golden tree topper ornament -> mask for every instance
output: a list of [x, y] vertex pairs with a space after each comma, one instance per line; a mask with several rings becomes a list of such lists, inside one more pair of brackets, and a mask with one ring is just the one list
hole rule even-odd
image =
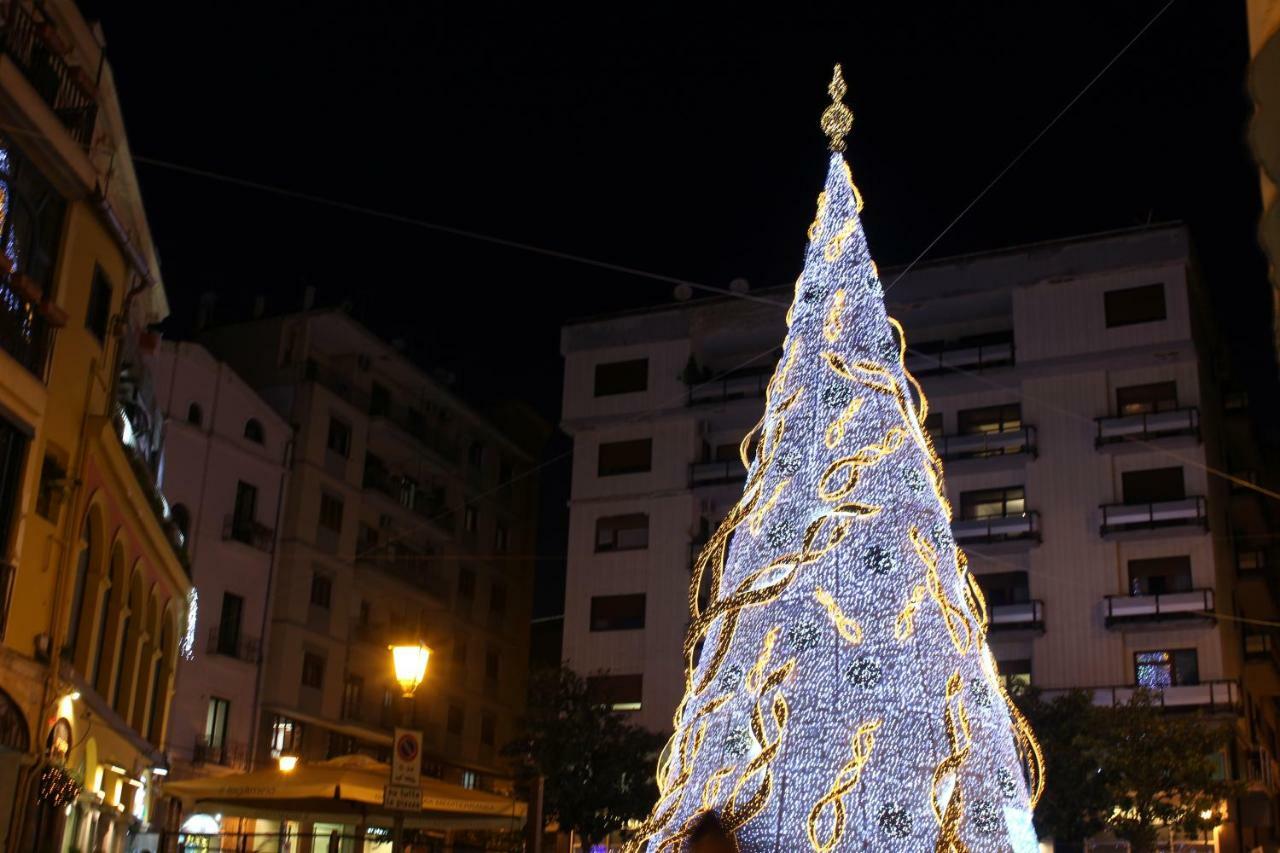
[[832, 79], [828, 87], [828, 92], [832, 99], [832, 104], [828, 106], [822, 115], [820, 124], [829, 139], [829, 148], [833, 151], [845, 151], [845, 137], [853, 126], [853, 113], [843, 102], [847, 87], [843, 77], [841, 65], [835, 64]]

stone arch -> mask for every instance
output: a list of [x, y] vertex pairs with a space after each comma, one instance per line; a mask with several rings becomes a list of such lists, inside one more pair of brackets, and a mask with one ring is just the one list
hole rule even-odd
[[125, 720], [129, 719], [135, 692], [135, 682], [146, 620], [145, 601], [140, 559], [133, 565], [129, 574], [127, 599], [121, 629], [121, 653], [115, 662], [115, 671], [111, 680], [112, 690], [111, 705]]
[[251, 418], [246, 421], [244, 428], [244, 436], [245, 438], [258, 444], [264, 444], [265, 440], [265, 432], [262, 424], [257, 418]]
[[92, 626], [100, 597], [105, 590], [106, 578], [105, 566], [107, 549], [105, 513], [100, 501], [95, 498], [90, 503], [80, 524], [80, 536], [74, 546], [67, 603], [66, 620], [62, 646], [77, 672], [84, 674], [87, 670], [93, 636]]
[[159, 634], [156, 646], [157, 651], [153, 665], [151, 695], [141, 734], [156, 746], [162, 745], [166, 733], [177, 663], [179, 627], [174, 603], [172, 599], [166, 602], [160, 618]]
[[111, 674], [115, 671], [114, 663], [120, 651], [122, 619], [127, 611], [127, 581], [126, 562], [123, 539], [118, 537], [112, 549], [108, 567], [106, 588], [100, 597], [96, 622], [97, 630], [87, 675], [88, 681], [101, 696], [109, 696]]
[[7, 691], [0, 687], [0, 751], [9, 750], [20, 753], [26, 753], [30, 747], [30, 728], [25, 716], [20, 708]]
[[159, 657], [162, 606], [157, 585], [153, 584], [146, 589], [147, 599], [145, 628], [139, 639], [138, 662], [134, 684], [135, 693], [132, 708], [132, 714], [127, 718], [136, 732], [145, 733], [155, 675], [155, 667]]

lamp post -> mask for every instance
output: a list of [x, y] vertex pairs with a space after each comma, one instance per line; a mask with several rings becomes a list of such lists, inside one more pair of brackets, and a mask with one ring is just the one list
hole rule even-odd
[[[431, 651], [424, 643], [418, 642], [388, 646], [391, 653], [395, 678], [401, 688], [403, 700], [401, 725], [407, 729], [412, 725], [411, 710], [413, 697], [424, 679]], [[393, 853], [399, 853], [404, 850], [404, 811], [397, 811], [394, 821], [393, 834]]]

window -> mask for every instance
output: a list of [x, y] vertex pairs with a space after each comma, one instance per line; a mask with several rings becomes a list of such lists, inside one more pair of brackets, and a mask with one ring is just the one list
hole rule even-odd
[[257, 491], [256, 486], [242, 481], [237, 481], [236, 494], [232, 522], [232, 538], [241, 542], [253, 544], [256, 521], [256, 507]]
[[645, 627], [645, 612], [646, 598], [645, 594], [628, 594], [591, 597], [590, 630], [594, 632], [641, 629]]
[[1178, 500], [1186, 497], [1182, 466], [1132, 471], [1122, 473], [1122, 490], [1124, 504], [1142, 504]]
[[497, 723], [496, 718], [493, 714], [487, 713], [483, 713], [481, 719], [481, 724], [480, 739], [482, 744], [488, 746], [494, 746], [496, 739], [496, 727]]
[[464, 507], [464, 522], [463, 526], [465, 532], [473, 534], [477, 531], [478, 525], [478, 511], [476, 507], [472, 505], [468, 505]]
[[39, 487], [35, 508], [39, 515], [50, 521], [56, 521], [63, 499], [67, 483], [66, 471], [54, 456], [46, 454], [42, 464]]
[[455, 669], [460, 669], [466, 666], [467, 652], [467, 644], [465, 638], [455, 638], [452, 647], [452, 663]]
[[351, 426], [338, 418], [330, 416], [329, 422], [326, 447], [330, 451], [344, 458], [349, 457], [351, 440]]
[[91, 286], [85, 322], [85, 328], [101, 343], [105, 340], [110, 316], [112, 296], [112, 287], [103, 270], [95, 265]]
[[490, 613], [496, 616], [500, 616], [504, 614], [506, 610], [507, 596], [505, 586], [495, 583], [491, 588], [490, 592], [489, 609]]
[[509, 542], [509, 535], [507, 527], [500, 523], [495, 526], [495, 550], [499, 552], [503, 552], [507, 550]]
[[301, 682], [302, 686], [310, 688], [319, 689], [323, 687], [325, 660], [321, 655], [311, 652], [305, 652], [302, 665]]
[[385, 416], [389, 413], [391, 406], [390, 391], [383, 385], [375, 381], [371, 385], [370, 393], [369, 414], [374, 417]]
[[252, 418], [246, 421], [243, 434], [245, 439], [261, 445], [265, 440], [264, 429], [260, 421]]
[[201, 406], [195, 402], [189, 404], [186, 419], [188, 423], [198, 427], [202, 425], [203, 416]]
[[1128, 560], [1129, 580], [1129, 591], [1131, 595], [1159, 595], [1168, 593], [1189, 591], [1192, 587], [1191, 561], [1189, 556], [1166, 557]]
[[924, 422], [924, 431], [932, 437], [935, 441], [941, 439], [944, 433], [943, 416], [941, 412], [931, 412], [926, 418]]
[[641, 392], [647, 390], [648, 362], [645, 358], [616, 362], [597, 364], [595, 368], [594, 389], [594, 396], [599, 397], [627, 393]]
[[485, 678], [490, 681], [496, 681], [499, 676], [499, 654], [497, 650], [493, 648], [486, 649], [485, 666]]
[[595, 550], [599, 552], [644, 549], [648, 547], [649, 531], [649, 516], [643, 512], [625, 515], [611, 516], [598, 518], [596, 524], [596, 541]]
[[473, 570], [466, 568], [461, 568], [459, 572], [457, 592], [458, 597], [470, 600], [474, 598], [476, 587], [476, 576]]
[[300, 750], [302, 738], [302, 724], [286, 717], [277, 715], [272, 718], [270, 742], [270, 751], [273, 758], [278, 757], [282, 754], [297, 754]]
[[740, 461], [741, 457], [740, 444], [733, 442], [718, 444], [712, 452], [710, 459], [715, 461], [728, 462]]
[[348, 674], [344, 681], [343, 689], [342, 716], [346, 719], [360, 719], [360, 711], [362, 703], [363, 678], [357, 675]]
[[455, 705], [450, 705], [447, 712], [446, 731], [452, 735], [462, 735], [464, 728], [464, 713], [462, 708]]
[[598, 477], [647, 472], [651, 469], [652, 440], [648, 438], [616, 442], [602, 443], [598, 450]]
[[995, 433], [1018, 430], [1022, 427], [1020, 403], [1013, 403], [958, 411], [958, 430], [960, 435], [971, 435]]
[[587, 691], [592, 700], [598, 703], [608, 705], [613, 711], [640, 711], [642, 706], [642, 673], [631, 675], [606, 675], [588, 676], [587, 681]]
[[475, 771], [467, 770], [463, 770], [461, 777], [461, 787], [470, 790], [474, 790], [477, 786], [478, 777]]
[[241, 596], [228, 592], [224, 592], [217, 631], [216, 650], [217, 654], [236, 657], [238, 649], [243, 617], [244, 600]]
[[1199, 683], [1197, 651], [1193, 649], [1149, 651], [1135, 653], [1135, 681], [1138, 686], [1156, 689], [1184, 685], [1194, 685]]
[[1126, 416], [1170, 411], [1178, 408], [1176, 385], [1175, 380], [1127, 387], [1117, 388], [1116, 392], [1118, 416]]
[[207, 710], [205, 732], [205, 742], [211, 749], [221, 750], [226, 746], [227, 725], [229, 713], [229, 700], [211, 696]]
[[394, 724], [394, 714], [393, 714], [395, 698], [399, 691], [399, 688], [394, 688], [388, 686], [383, 689], [380, 711], [380, 716], [381, 724], [385, 727], [392, 727]]
[[1104, 294], [1104, 305], [1106, 326], [1110, 328], [1162, 320], [1166, 319], [1166, 310], [1163, 284], [1152, 284], [1138, 287], [1109, 291]]
[[1028, 573], [1024, 571], [1012, 571], [995, 573], [974, 575], [989, 606], [1003, 606], [1028, 602], [1030, 598], [1028, 579]]
[[1011, 659], [998, 661], [998, 667], [1000, 679], [1007, 691], [1015, 693], [1019, 690], [1030, 687], [1032, 679], [1030, 659]]
[[328, 575], [316, 572], [312, 576], [310, 591], [310, 605], [327, 609], [331, 608], [332, 580]]
[[1002, 488], [978, 490], [961, 493], [961, 517], [965, 520], [974, 520], [1022, 515], [1025, 511], [1025, 492], [1023, 486], [1011, 486]]
[[478, 441], [472, 441], [468, 448], [467, 460], [469, 465], [474, 469], [479, 469], [483, 466], [484, 456], [484, 445]]
[[343, 510], [343, 503], [341, 499], [323, 492], [320, 497], [320, 503], [319, 522], [320, 526], [335, 533], [341, 532]]

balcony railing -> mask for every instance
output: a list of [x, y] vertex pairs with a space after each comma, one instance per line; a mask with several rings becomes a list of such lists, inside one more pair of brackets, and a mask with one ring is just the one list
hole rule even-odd
[[989, 627], [990, 631], [1044, 631], [1043, 602], [1038, 599], [1004, 605], [995, 605], [988, 608]]
[[690, 387], [688, 393], [688, 405], [692, 406], [738, 399], [762, 397], [772, 376], [772, 370], [757, 369], [755, 370], [736, 372], [716, 380], [698, 383]]
[[124, 446], [124, 451], [137, 480], [144, 493], [178, 560], [190, 576], [190, 561], [186, 546], [186, 538], [171, 515], [168, 503], [156, 484], [156, 478], [144, 455], [145, 446], [124, 407], [118, 404], [112, 410], [112, 421], [117, 434]]
[[1107, 626], [1180, 620], [1214, 621], [1214, 593], [1210, 587], [1179, 592], [1144, 595], [1109, 595], [1104, 598], [1105, 617]]
[[745, 481], [746, 474], [741, 462], [737, 460], [729, 461], [712, 460], [708, 461], [695, 462], [690, 465], [690, 484], [692, 488], [722, 484], [741, 483]]
[[221, 633], [219, 628], [215, 626], [209, 630], [206, 652], [210, 654], [233, 658], [250, 663], [258, 663], [261, 658], [261, 645], [258, 637], [251, 637], [240, 634], [232, 635]]
[[1010, 541], [1040, 542], [1039, 512], [1031, 511], [1022, 514], [1005, 516], [996, 516], [978, 519], [960, 519], [952, 522], [952, 532], [958, 544], [985, 543], [989, 544]]
[[[1125, 704], [1140, 690], [1146, 690], [1155, 705], [1168, 709], [1193, 709], [1226, 710], [1238, 708], [1241, 698], [1240, 684], [1232, 680], [1210, 680], [1192, 684], [1177, 685], [1161, 688], [1145, 688], [1135, 685], [1109, 686], [1084, 688], [1092, 697], [1094, 706], [1111, 706]], [[1046, 689], [1041, 691], [1042, 698], [1050, 700], [1066, 693], [1070, 689]]]
[[946, 461], [950, 461], [1027, 453], [1035, 457], [1037, 451], [1036, 438], [1036, 429], [1032, 426], [1025, 426], [1020, 429], [964, 435], [943, 436], [935, 439], [935, 447], [942, 458]]
[[1097, 426], [1096, 446], [1100, 447], [1109, 444], [1189, 435], [1198, 437], [1200, 432], [1199, 414], [1197, 407], [1187, 407], [1167, 411], [1095, 418]]
[[51, 330], [40, 312], [38, 303], [27, 298], [15, 289], [11, 274], [0, 274], [0, 347], [11, 356], [24, 368], [42, 381], [44, 380], [49, 346], [52, 335]]
[[963, 344], [945, 345], [940, 351], [927, 353], [912, 349], [907, 352], [905, 362], [907, 369], [917, 377], [962, 370], [967, 371], [977, 371], [1014, 365], [1015, 361], [1014, 344], [1011, 339], [980, 344]]
[[9, 0], [0, 5], [0, 50], [21, 68], [28, 81], [44, 100], [78, 144], [86, 147], [91, 143], [97, 114], [96, 87], [92, 77], [82, 67], [69, 65], [63, 57], [58, 35], [53, 22], [42, 14], [37, 18], [20, 2]]
[[1244, 656], [1246, 660], [1259, 661], [1269, 661], [1280, 671], [1280, 645], [1274, 632], [1252, 631], [1244, 634], [1243, 638]]
[[460, 450], [459, 445], [452, 437], [428, 428], [425, 415], [392, 401], [376, 411], [370, 406], [370, 414], [375, 424], [381, 420], [386, 421], [445, 461], [452, 464], [459, 462]]
[[232, 540], [240, 542], [269, 553], [273, 550], [274, 534], [274, 529], [261, 524], [251, 519], [238, 518], [233, 515], [226, 515], [224, 519], [222, 535], [224, 540]]
[[1184, 498], [1146, 503], [1129, 503], [1102, 505], [1101, 535], [1126, 531], [1184, 526], [1198, 526], [1208, 529], [1207, 503], [1203, 495]]
[[1267, 749], [1260, 747], [1248, 749], [1245, 767], [1245, 778], [1252, 786], [1261, 787], [1270, 792], [1275, 791], [1280, 783], [1280, 766]]
[[399, 505], [416, 513], [449, 535], [455, 534], [456, 529], [456, 513], [445, 504], [445, 499], [441, 493], [409, 482], [382, 469], [367, 467], [364, 472], [363, 486], [384, 495]]
[[357, 557], [356, 561], [362, 566], [374, 569], [423, 591], [442, 602], [448, 601], [448, 583], [439, 573], [432, 571], [433, 559], [431, 555], [412, 553], [403, 553], [391, 554], [376, 553]]
[[1267, 549], [1243, 547], [1238, 540], [1234, 549], [1236, 572], [1239, 577], [1260, 577], [1265, 576], [1269, 563]]
[[246, 745], [237, 743], [228, 743], [221, 745], [211, 745], [203, 738], [199, 738], [194, 745], [192, 756], [192, 764], [218, 765], [234, 769], [247, 769], [249, 756]]

